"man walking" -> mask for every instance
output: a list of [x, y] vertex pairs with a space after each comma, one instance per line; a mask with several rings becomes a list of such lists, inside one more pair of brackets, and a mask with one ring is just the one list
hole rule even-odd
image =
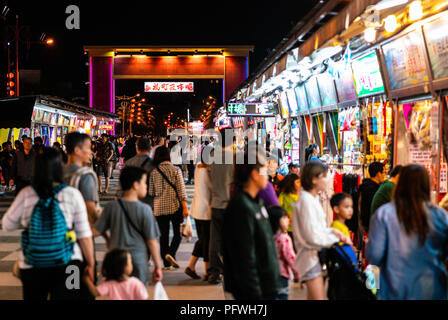
[[[87, 211], [89, 223], [93, 234], [93, 238], [100, 235], [93, 227], [100, 215], [101, 210], [98, 205], [99, 203], [97, 180], [96, 174], [91, 167], [87, 166], [91, 161], [92, 155], [91, 139], [89, 135], [77, 132], [68, 133], [65, 139], [66, 147], [68, 158], [67, 164], [64, 168], [64, 183], [79, 190], [81, 193], [84, 200]], [[82, 296], [91, 300], [95, 298], [90, 293], [87, 287], [81, 282]]]
[[35, 161], [36, 153], [32, 149], [32, 141], [30, 137], [25, 137], [23, 144], [23, 150], [17, 150], [16, 154], [13, 161], [12, 172], [12, 180], [10, 181], [10, 185], [15, 183], [16, 187], [16, 196], [20, 191], [20, 190], [29, 185], [31, 185], [32, 180], [34, 177]]
[[149, 196], [148, 192], [149, 188], [149, 178], [151, 173], [154, 168], [153, 164], [149, 156], [150, 153], [151, 143], [150, 139], [146, 137], [141, 137], [137, 142], [137, 155], [133, 157], [126, 162], [126, 167], [131, 166], [138, 167], [144, 169], [147, 174], [147, 192], [145, 197], [140, 200], [153, 208], [153, 204], [154, 198]]
[[[221, 164], [217, 163], [212, 163], [210, 167], [210, 177], [213, 186], [209, 191], [211, 194], [211, 200], [212, 214], [210, 236], [209, 259], [209, 264], [207, 272], [208, 276], [208, 282], [211, 284], [217, 284], [221, 279], [221, 274], [223, 273], [222, 250], [222, 235], [224, 219], [224, 213], [230, 198], [230, 186], [233, 180], [234, 165], [233, 162], [233, 141], [231, 136], [225, 137], [229, 130], [224, 129], [221, 133], [221, 151], [215, 148], [214, 152], [222, 156]], [[225, 161], [230, 159], [230, 164]]]
[[[108, 194], [108, 191], [111, 173], [111, 160], [114, 154], [113, 149], [112, 143], [108, 139], [108, 134], [101, 134], [101, 140], [97, 142], [96, 149], [96, 154], [95, 158], [97, 163], [97, 170], [99, 193]], [[102, 191], [102, 183], [101, 176], [103, 175], [105, 179], [105, 184], [104, 193]]]

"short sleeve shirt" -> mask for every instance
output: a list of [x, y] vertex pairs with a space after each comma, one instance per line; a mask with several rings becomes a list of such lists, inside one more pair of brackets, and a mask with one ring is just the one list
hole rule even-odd
[[97, 288], [97, 289], [101, 296], [107, 296], [113, 300], [144, 300], [148, 298], [148, 293], [147, 289], [143, 283], [139, 279], [134, 277], [131, 277], [126, 280], [121, 282], [113, 280], [107, 281], [103, 281]]
[[[83, 197], [85, 202], [89, 201], [93, 201], [98, 204], [99, 200], [97, 186], [97, 182], [92, 174], [84, 174], [80, 179], [78, 188], [81, 193]], [[64, 183], [69, 184], [71, 178], [75, 173], [81, 167], [75, 164], [71, 164], [64, 167]]]
[[[148, 268], [147, 246], [144, 240], [138, 231], [134, 229], [127, 219], [118, 201], [112, 201], [105, 206], [101, 216], [95, 227], [101, 234], [110, 230], [110, 249], [119, 248], [124, 249], [130, 252], [133, 260], [134, 269], [133, 274], [145, 284], [147, 280]], [[159, 237], [160, 233], [157, 222], [150, 206], [139, 201], [133, 202], [122, 200], [123, 204], [134, 224], [140, 231], [144, 235], [146, 240], [154, 239]]]

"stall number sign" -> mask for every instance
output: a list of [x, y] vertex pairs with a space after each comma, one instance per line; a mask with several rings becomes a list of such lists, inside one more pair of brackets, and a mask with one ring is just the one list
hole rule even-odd
[[384, 92], [384, 86], [376, 53], [372, 51], [372, 53], [352, 62], [352, 68], [355, 82], [355, 86], [357, 93], [358, 97], [375, 94], [382, 93]]
[[147, 92], [194, 92], [194, 83], [192, 82], [145, 82], [144, 88], [146, 93]]
[[227, 114], [230, 116], [274, 116], [274, 109], [273, 104], [269, 103], [227, 103]]

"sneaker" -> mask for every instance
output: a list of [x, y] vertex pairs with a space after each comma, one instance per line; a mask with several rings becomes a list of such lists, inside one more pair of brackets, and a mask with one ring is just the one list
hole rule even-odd
[[172, 266], [175, 268], [179, 268], [180, 267], [176, 260], [169, 254], [167, 254], [166, 253], [165, 258], [171, 265]]
[[166, 267], [164, 267], [163, 266], [162, 271], [171, 271], [172, 269], [172, 267], [170, 266]]
[[200, 279], [200, 277], [196, 272], [191, 269], [192, 268], [187, 267], [184, 272], [189, 276], [194, 279]]

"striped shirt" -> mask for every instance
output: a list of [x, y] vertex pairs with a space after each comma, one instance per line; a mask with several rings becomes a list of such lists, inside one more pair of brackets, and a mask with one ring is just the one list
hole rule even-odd
[[[154, 215], [156, 216], [172, 214], [178, 210], [181, 202], [187, 199], [185, 187], [181, 170], [178, 167], [174, 166], [169, 162], [164, 162], [159, 165], [160, 169], [177, 189], [177, 193], [157, 170], [156, 168], [151, 172], [149, 184], [149, 195], [154, 197]], [[177, 196], [178, 193], [179, 199]]]
[[[79, 190], [71, 187], [66, 187], [55, 196], [59, 203], [60, 208], [64, 215], [67, 225], [70, 230], [73, 226], [77, 239], [90, 238], [92, 234], [88, 219], [86, 206], [83, 198]], [[28, 186], [21, 190], [5, 214], [2, 220], [3, 231], [13, 231], [22, 228], [28, 228], [35, 205], [39, 202], [39, 197], [32, 186]], [[77, 260], [82, 261], [83, 259], [78, 243], [75, 243], [74, 250], [71, 260]], [[20, 269], [26, 269], [33, 268], [24, 262], [23, 252], [21, 252], [19, 263]]]

